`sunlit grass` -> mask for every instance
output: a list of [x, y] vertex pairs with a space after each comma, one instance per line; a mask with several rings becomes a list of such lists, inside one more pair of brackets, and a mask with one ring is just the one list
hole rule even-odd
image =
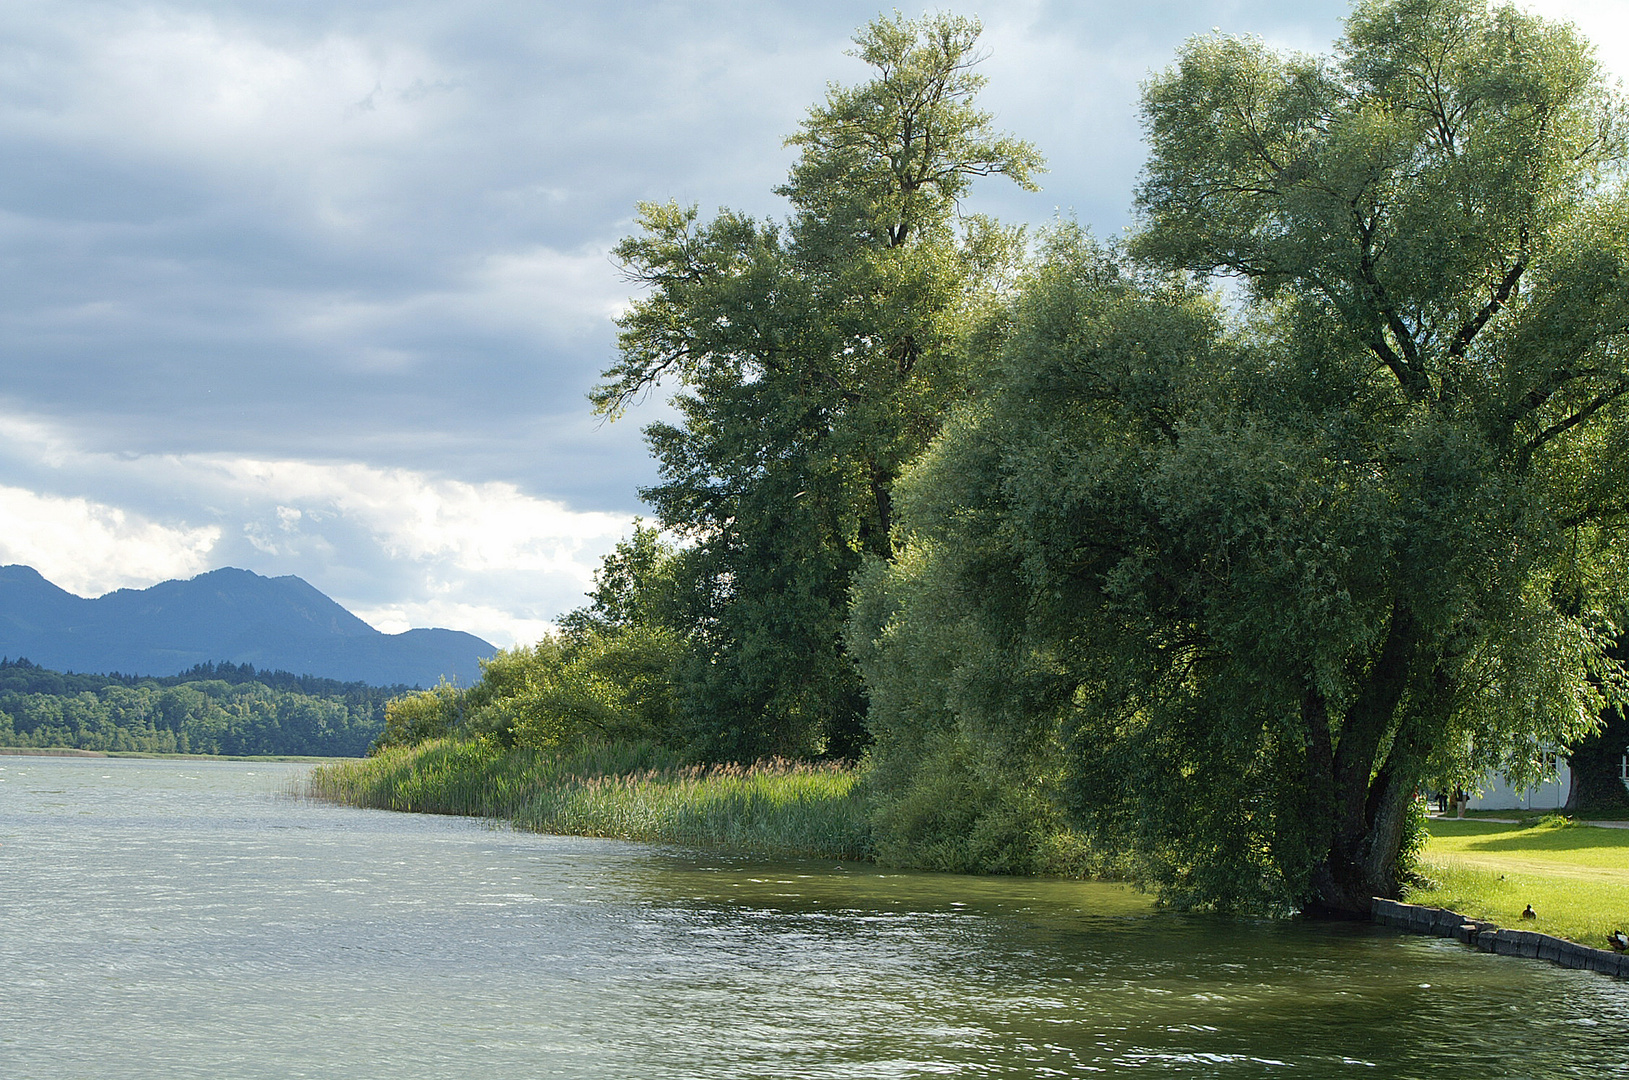
[[[1599, 948], [1605, 947], [1607, 934], [1618, 928], [1629, 930], [1629, 830], [1592, 827], [1550, 817], [1536, 823], [1502, 824], [1470, 820], [1438, 820], [1430, 823], [1431, 838], [1424, 852], [1421, 869], [1431, 885], [1410, 890], [1406, 899], [1413, 903], [1447, 908], [1471, 918], [1484, 919], [1507, 927], [1532, 929]], [[1535, 920], [1521, 920], [1521, 912], [1529, 903], [1538, 915]]]
[[646, 744], [614, 745], [571, 751], [504, 750], [484, 741], [437, 740], [408, 748], [393, 749], [368, 760], [320, 767], [312, 771], [306, 791], [314, 797], [365, 807], [501, 818], [533, 831], [673, 843], [728, 850], [849, 859], [866, 858], [870, 851], [870, 831], [856, 771], [846, 766], [766, 761], [752, 766], [680, 767], [674, 754]]

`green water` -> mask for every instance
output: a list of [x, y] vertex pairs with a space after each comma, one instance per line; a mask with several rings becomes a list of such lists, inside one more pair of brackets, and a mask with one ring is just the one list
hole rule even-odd
[[282, 795], [308, 765], [3, 757], [0, 761], [0, 1076], [12, 1080], [160, 1077], [524, 1078], [1090, 1076], [1454, 1078], [1629, 1076], [1629, 984], [1369, 928], [1245, 922], [1154, 913], [1139, 896], [1109, 885], [895, 873], [833, 863], [769, 864], [614, 842], [517, 834], [476, 822], [330, 807]]

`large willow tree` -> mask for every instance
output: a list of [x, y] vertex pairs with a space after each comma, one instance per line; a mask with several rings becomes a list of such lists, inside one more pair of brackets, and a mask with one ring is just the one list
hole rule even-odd
[[680, 608], [674, 618], [687, 652], [677, 671], [676, 704], [694, 750], [714, 758], [750, 758], [764, 754], [854, 754], [863, 741], [864, 693], [841, 644], [851, 576], [864, 554], [889, 557], [894, 479], [938, 429], [945, 410], [964, 393], [963, 344], [1017, 250], [1017, 236], [958, 211], [975, 178], [1001, 174], [1029, 188], [1041, 162], [1031, 146], [999, 134], [974, 101], [984, 79], [973, 71], [978, 23], [949, 15], [912, 21], [898, 17], [875, 20], [857, 37], [855, 54], [875, 70], [870, 82], [833, 89], [788, 142], [802, 151], [781, 193], [793, 208], [785, 225], [726, 212], [703, 222], [694, 208], [648, 204], [640, 209], [641, 232], [615, 249], [630, 277], [648, 291], [621, 320], [620, 357], [594, 396], [599, 411], [614, 416], [659, 380], [677, 384], [678, 423], [647, 427], [662, 483], [643, 492], [663, 527], [691, 540], [678, 557]]
[[[1609, 653], [1623, 596], [1615, 545], [1629, 517], [1629, 208], [1623, 188], [1623, 110], [1573, 29], [1475, 0], [1377, 0], [1357, 5], [1333, 57], [1281, 56], [1254, 38], [1197, 38], [1144, 91], [1151, 156], [1139, 191], [1138, 273], [1065, 234], [1027, 286], [992, 394], [949, 429], [902, 487], [904, 555], [873, 579], [856, 614], [879, 729], [879, 760], [932, 730], [1005, 753], [1051, 745], [1076, 814], [1177, 899], [1224, 904], [1280, 900], [1319, 910], [1365, 911], [1372, 896], [1396, 896], [1409, 799], [1420, 783], [1491, 765], [1532, 776], [1544, 750], [1587, 733], [1623, 677]], [[1236, 277], [1235, 317], [1192, 294], [1183, 275]]]

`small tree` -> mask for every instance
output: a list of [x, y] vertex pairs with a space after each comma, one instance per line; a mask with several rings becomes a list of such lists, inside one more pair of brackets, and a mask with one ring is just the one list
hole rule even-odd
[[460, 691], [442, 679], [433, 689], [402, 695], [387, 702], [385, 712], [385, 729], [370, 749], [370, 754], [393, 747], [410, 746], [430, 739], [441, 738], [454, 734], [463, 722], [464, 714]]

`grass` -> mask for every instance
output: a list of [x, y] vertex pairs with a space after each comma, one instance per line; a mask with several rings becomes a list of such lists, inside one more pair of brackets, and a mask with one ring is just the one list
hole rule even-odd
[[[1406, 897], [1409, 902], [1447, 908], [1471, 918], [1484, 919], [1504, 926], [1536, 930], [1598, 948], [1606, 947], [1606, 935], [1619, 927], [1629, 931], [1629, 830], [1592, 827], [1552, 815], [1510, 824], [1472, 820], [1437, 819], [1429, 823], [1430, 836], [1420, 868], [1430, 883], [1410, 889]], [[1538, 915], [1535, 920], [1521, 920], [1522, 909], [1530, 904]]]
[[751, 766], [681, 767], [673, 754], [645, 744], [605, 746], [571, 751], [504, 750], [488, 742], [443, 739], [385, 752], [371, 759], [322, 766], [312, 771], [305, 793], [314, 797], [363, 807], [498, 818], [532, 831], [671, 843], [735, 851], [854, 860], [870, 857], [870, 829], [856, 771], [845, 766], [765, 762]]

